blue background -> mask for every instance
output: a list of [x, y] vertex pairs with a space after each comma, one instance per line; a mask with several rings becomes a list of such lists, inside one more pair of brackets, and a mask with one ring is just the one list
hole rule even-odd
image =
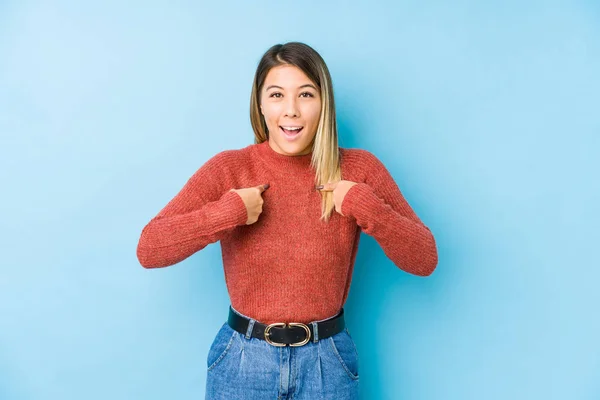
[[433, 230], [439, 248], [439, 267], [429, 278], [414, 277], [394, 267], [371, 237], [363, 234], [346, 311], [348, 324], [358, 346], [364, 399], [600, 399], [600, 325], [597, 308], [600, 301], [598, 249], [599, 201], [600, 6], [594, 1], [413, 1], [355, 2], [287, 1], [194, 2], [181, 0], [157, 2], [0, 1], [0, 175], [2, 191], [0, 302], [0, 399], [202, 399], [208, 348], [227, 312], [228, 300], [218, 242], [179, 264], [159, 270], [143, 270], [134, 252], [142, 228], [177, 192], [197, 169], [216, 152], [253, 143], [248, 113], [251, 83], [259, 57], [273, 44], [296, 40], [312, 45], [327, 61], [334, 83], [342, 146], [368, 149], [384, 162], [418, 215]]

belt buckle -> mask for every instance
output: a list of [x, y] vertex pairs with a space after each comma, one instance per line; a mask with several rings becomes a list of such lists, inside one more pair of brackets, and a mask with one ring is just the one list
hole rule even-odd
[[308, 326], [303, 323], [299, 323], [291, 322], [287, 324], [285, 323], [274, 323], [270, 324], [265, 328], [264, 335], [266, 341], [271, 345], [279, 347], [283, 347], [287, 345], [286, 343], [282, 343], [276, 342], [271, 341], [269, 336], [271, 328], [277, 326], [282, 327], [286, 327], [286, 325], [290, 327], [295, 326], [299, 326], [303, 328], [306, 332], [306, 338], [302, 341], [289, 344], [291, 347], [295, 347], [302, 346], [309, 342], [310, 338], [310, 330]]

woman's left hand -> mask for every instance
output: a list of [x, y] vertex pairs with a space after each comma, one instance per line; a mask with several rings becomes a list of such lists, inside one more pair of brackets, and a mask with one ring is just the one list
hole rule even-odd
[[336, 182], [330, 182], [324, 185], [320, 185], [314, 188], [323, 191], [332, 191], [333, 193], [335, 209], [340, 215], [344, 216], [341, 211], [341, 206], [345, 196], [351, 187], [358, 183], [346, 180], [341, 180]]

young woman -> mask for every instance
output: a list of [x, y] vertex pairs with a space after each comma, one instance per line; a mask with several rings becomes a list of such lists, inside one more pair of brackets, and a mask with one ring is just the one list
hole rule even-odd
[[354, 342], [344, 322], [343, 306], [347, 298], [361, 231], [372, 236], [396, 266], [410, 273], [423, 276], [431, 275], [437, 264], [437, 250], [433, 235], [414, 213], [386, 168], [373, 154], [365, 150], [339, 147], [332, 83], [326, 64], [315, 50], [303, 43], [290, 42], [271, 47], [259, 62], [252, 87], [250, 117], [255, 136], [255, 143], [241, 149], [225, 150], [212, 157], [192, 176], [181, 190], [143, 229], [137, 249], [138, 260], [146, 268], [164, 267], [180, 262], [209, 244], [220, 240], [226, 283], [231, 302], [227, 319], [216, 335], [208, 353], [206, 399], [357, 399], [359, 391], [358, 356]]

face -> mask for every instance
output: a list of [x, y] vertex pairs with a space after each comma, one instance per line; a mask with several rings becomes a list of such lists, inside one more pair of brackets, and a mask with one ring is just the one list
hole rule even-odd
[[321, 106], [320, 92], [316, 86], [299, 68], [289, 65], [281, 65], [270, 69], [261, 90], [261, 112], [265, 119], [269, 133], [269, 144], [274, 151], [286, 155], [304, 155], [310, 153], [312, 149], [312, 142], [315, 136], [320, 116]]

